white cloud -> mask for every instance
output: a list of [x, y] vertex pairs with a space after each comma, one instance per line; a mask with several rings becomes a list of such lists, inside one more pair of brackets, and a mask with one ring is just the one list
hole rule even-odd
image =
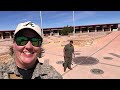
[[[52, 22], [51, 26], [53, 24], [57, 26], [57, 25], [61, 25], [61, 23], [66, 23], [66, 25], [70, 23], [72, 24], [73, 20], [72, 12], [70, 13], [71, 12], [67, 13], [69, 12], [63, 12], [59, 14], [57, 14], [54, 16], [50, 18], [54, 18], [55, 20], [55, 18], [59, 20], [59, 22]], [[76, 17], [74, 18], [75, 22], [76, 22], [82, 19], [94, 16], [95, 14], [96, 16], [96, 12], [94, 11], [75, 11], [74, 16]], [[63, 19], [64, 19], [64, 20], [63, 21]]]
[[78, 12], [75, 16], [75, 21], [86, 18], [94, 16], [96, 13], [95, 11], [84, 11], [82, 12]]
[[30, 12], [26, 12], [19, 17], [23, 18], [19, 21], [24, 21], [35, 20], [39, 19], [39, 15], [38, 17], [39, 13], [38, 11], [30, 11], [32, 12], [28, 11]]

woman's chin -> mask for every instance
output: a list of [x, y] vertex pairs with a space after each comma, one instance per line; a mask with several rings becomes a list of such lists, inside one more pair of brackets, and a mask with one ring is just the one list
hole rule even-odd
[[21, 60], [25, 63], [28, 64], [34, 62], [34, 59], [28, 58], [24, 58], [24, 60]]

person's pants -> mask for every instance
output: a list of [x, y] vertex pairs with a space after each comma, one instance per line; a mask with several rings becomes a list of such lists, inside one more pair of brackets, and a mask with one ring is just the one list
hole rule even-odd
[[64, 67], [66, 70], [67, 66], [70, 70], [72, 62], [72, 57], [64, 57]]

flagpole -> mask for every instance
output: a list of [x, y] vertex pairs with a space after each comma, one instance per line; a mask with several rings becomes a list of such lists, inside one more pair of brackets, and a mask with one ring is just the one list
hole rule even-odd
[[43, 33], [42, 22], [42, 14], [40, 10], [40, 14], [41, 26], [41, 34], [43, 38]]
[[75, 35], [75, 27], [74, 16], [74, 10], [73, 12], [73, 35]]

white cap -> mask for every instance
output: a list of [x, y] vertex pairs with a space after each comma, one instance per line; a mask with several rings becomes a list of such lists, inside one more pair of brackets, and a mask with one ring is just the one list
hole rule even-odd
[[17, 34], [20, 30], [27, 28], [29, 28], [33, 30], [37, 33], [38, 33], [38, 34], [41, 38], [41, 28], [37, 25], [31, 22], [32, 21], [28, 21], [23, 23], [18, 24], [18, 25], [14, 33], [14, 37], [16, 33]]

